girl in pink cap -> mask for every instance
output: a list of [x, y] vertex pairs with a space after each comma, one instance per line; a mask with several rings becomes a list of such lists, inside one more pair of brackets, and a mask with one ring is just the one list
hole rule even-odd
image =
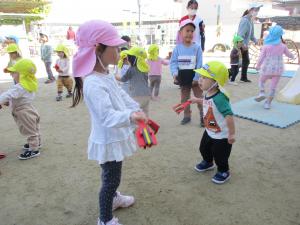
[[132, 128], [134, 123], [140, 120], [146, 120], [145, 114], [141, 112], [138, 104], [127, 95], [118, 85], [113, 74], [109, 74], [108, 69], [109, 64], [117, 65], [119, 58], [119, 47], [126, 42], [120, 39], [116, 30], [111, 24], [104, 21], [94, 20], [85, 23], [79, 27], [76, 36], [76, 43], [79, 48], [73, 59], [73, 74], [75, 78], [75, 84], [73, 100], [73, 108], [77, 105], [83, 97], [89, 111], [91, 119], [91, 131], [88, 143], [88, 158], [91, 160], [97, 160], [102, 168], [102, 186], [100, 190], [99, 197], [100, 216], [98, 220], [98, 225], [121, 225], [118, 221], [118, 219], [113, 217], [112, 212], [116, 209], [122, 207], [130, 207], [134, 202], [134, 197], [121, 195], [117, 190], [120, 184], [122, 163], [125, 157], [133, 154], [136, 150], [136, 143]]

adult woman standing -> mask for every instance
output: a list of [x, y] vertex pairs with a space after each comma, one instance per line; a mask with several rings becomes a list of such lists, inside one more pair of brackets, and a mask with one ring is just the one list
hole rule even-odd
[[180, 19], [179, 24], [181, 24], [181, 22], [187, 19], [188, 19], [192, 20], [195, 25], [194, 37], [193, 41], [197, 44], [201, 46], [203, 52], [205, 48], [205, 26], [203, 20], [197, 14], [198, 6], [198, 2], [195, 0], [189, 0], [187, 6], [188, 15], [185, 16]]
[[248, 48], [250, 40], [257, 44], [257, 40], [254, 36], [254, 28], [253, 21], [257, 16], [258, 13], [260, 9], [263, 5], [258, 3], [251, 3], [248, 8], [244, 13], [239, 24], [238, 30], [237, 34], [243, 38], [243, 45], [241, 53], [242, 53], [242, 64], [241, 81], [244, 82], [251, 82], [247, 77], [247, 73], [248, 67], [250, 63], [249, 54]]

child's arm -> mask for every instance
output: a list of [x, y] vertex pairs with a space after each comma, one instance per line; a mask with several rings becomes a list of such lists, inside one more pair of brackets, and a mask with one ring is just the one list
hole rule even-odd
[[261, 51], [260, 54], [256, 67], [257, 70], [259, 70], [265, 58], [266, 54], [266, 48], [263, 46]]
[[192, 104], [197, 103], [198, 104], [202, 104], [203, 102], [203, 98], [192, 97], [188, 100], [191, 101]]
[[26, 91], [18, 85], [14, 85], [14, 86], [5, 92], [3, 92], [0, 96], [0, 105], [1, 105], [5, 104], [4, 105], [12, 99], [15, 98], [15, 99], [21, 97]]
[[232, 115], [229, 115], [225, 117], [226, 122], [228, 129], [228, 142], [229, 144], [233, 144], [235, 141], [235, 129], [234, 120]]
[[[202, 54], [202, 50], [200, 46], [199, 46], [197, 51], [196, 60], [196, 67], [195, 69], [201, 68], [202, 66], [202, 56], [203, 58]], [[193, 81], [197, 81], [198, 82], [200, 77], [201, 76], [197, 73], [196, 72], [193, 80]]]
[[92, 110], [97, 115], [100, 120], [103, 127], [112, 128], [116, 128], [127, 127], [131, 125], [131, 121], [135, 119], [131, 117], [133, 113], [139, 111], [137, 110], [130, 109], [120, 110], [116, 110], [111, 101], [109, 92], [111, 91], [106, 88], [98, 85], [95, 85], [89, 89], [86, 94], [88, 99], [89, 94], [90, 95], [92, 96], [90, 98]]
[[125, 82], [131, 79], [133, 75], [134, 72], [132, 67], [128, 68], [128, 69], [124, 75], [120, 78], [120, 81]]
[[170, 63], [171, 62], [167, 59], [161, 59], [161, 64], [164, 65], [169, 65]]
[[176, 46], [173, 51], [172, 54], [170, 61], [170, 67], [171, 75], [172, 75], [175, 80], [178, 75], [178, 67], [179, 69], [178, 62], [178, 51], [177, 46]]
[[288, 49], [286, 45], [285, 44], [284, 54], [288, 57], [292, 59], [296, 58], [295, 57]]

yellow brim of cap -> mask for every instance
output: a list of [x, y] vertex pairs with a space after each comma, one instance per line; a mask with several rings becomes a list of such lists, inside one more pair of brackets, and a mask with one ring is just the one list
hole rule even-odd
[[202, 76], [213, 79], [213, 77], [207, 72], [209, 71], [204, 70], [206, 69], [201, 68], [199, 69], [194, 70], [194, 71]]
[[16, 72], [16, 69], [14, 67], [10, 67], [5, 69], [9, 72], [7, 73], [12, 72]]

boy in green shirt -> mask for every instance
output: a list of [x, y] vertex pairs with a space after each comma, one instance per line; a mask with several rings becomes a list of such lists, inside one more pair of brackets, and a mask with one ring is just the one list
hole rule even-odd
[[200, 69], [194, 70], [201, 75], [200, 81], [200, 85], [203, 91], [207, 91], [203, 99], [195, 98], [189, 99], [194, 103], [203, 103], [203, 110], [205, 129], [199, 148], [203, 159], [200, 163], [195, 166], [195, 170], [202, 172], [213, 169], [215, 166], [213, 162], [214, 160], [218, 168], [218, 171], [212, 179], [213, 183], [222, 184], [230, 179], [230, 175], [228, 161], [233, 143], [235, 142], [235, 130], [233, 116], [228, 96], [225, 91], [221, 91], [223, 86], [227, 83], [229, 74], [227, 68], [223, 63], [216, 61], [209, 62]]

